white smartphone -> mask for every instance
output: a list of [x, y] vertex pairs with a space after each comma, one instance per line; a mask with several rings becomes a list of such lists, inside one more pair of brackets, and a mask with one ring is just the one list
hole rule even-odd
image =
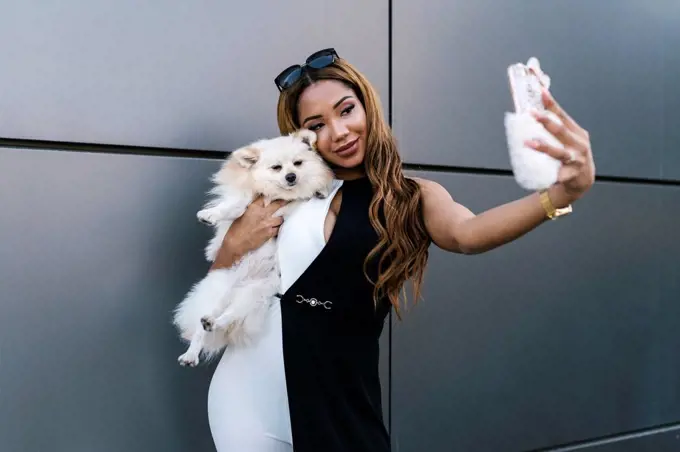
[[[542, 84], [541, 80], [532, 67], [527, 64], [520, 63], [516, 63], [508, 66], [507, 72], [512, 96], [516, 113], [520, 114], [526, 112], [530, 109], [545, 110], [545, 105], [543, 104], [541, 92], [542, 88]], [[535, 64], [538, 65], [537, 59]]]

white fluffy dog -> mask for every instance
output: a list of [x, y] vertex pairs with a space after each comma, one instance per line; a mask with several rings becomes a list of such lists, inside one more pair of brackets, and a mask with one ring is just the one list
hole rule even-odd
[[[299, 130], [288, 135], [258, 141], [232, 152], [212, 179], [216, 186], [209, 192], [214, 196], [197, 215], [199, 220], [215, 227], [215, 234], [205, 249], [206, 260], [213, 261], [232, 222], [242, 215], [250, 203], [261, 194], [266, 204], [276, 200], [291, 201], [275, 213], [284, 217], [301, 202], [314, 197], [327, 197], [330, 191], [333, 175], [330, 169], [315, 150], [316, 136], [313, 131]], [[180, 332], [181, 338], [189, 343], [188, 350], [177, 359], [182, 366], [198, 366], [202, 354], [209, 359], [217, 355], [226, 345], [248, 345], [262, 331], [270, 304], [280, 289], [280, 277], [275, 239], [271, 239], [259, 248], [247, 254], [230, 268], [211, 271], [193, 287], [175, 310], [173, 322]]]

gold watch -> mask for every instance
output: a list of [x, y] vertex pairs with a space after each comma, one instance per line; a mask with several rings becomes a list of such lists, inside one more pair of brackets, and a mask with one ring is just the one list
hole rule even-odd
[[560, 217], [568, 214], [572, 212], [572, 206], [568, 205], [567, 207], [561, 208], [555, 208], [552, 202], [549, 197], [547, 190], [543, 190], [539, 192], [539, 196], [541, 204], [545, 211], [548, 218], [552, 220], [556, 219]]

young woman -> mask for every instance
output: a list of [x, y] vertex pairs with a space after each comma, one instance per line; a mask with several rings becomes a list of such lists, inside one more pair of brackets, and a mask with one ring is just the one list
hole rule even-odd
[[392, 307], [399, 314], [398, 296], [406, 279], [412, 281], [417, 299], [431, 243], [447, 251], [465, 254], [481, 253], [508, 243], [568, 209], [593, 185], [595, 171], [588, 134], [545, 92], [546, 106], [563, 120], [563, 127], [542, 116], [536, 117], [564, 146], [564, 150], [534, 141], [527, 144], [564, 162], [557, 183], [548, 189], [476, 215], [455, 201], [443, 187], [434, 181], [405, 177], [391, 130], [385, 122], [376, 92], [363, 75], [329, 48], [311, 55], [305, 64], [288, 67], [275, 80], [279, 89], [278, 122], [281, 134], [303, 127], [317, 132], [317, 150], [334, 169], [337, 181], [329, 199], [307, 202], [282, 225], [280, 219], [271, 217], [278, 204], [267, 207], [256, 201], [230, 230], [212, 268], [228, 267], [244, 254], [278, 233], [282, 283], [280, 302], [272, 310], [267, 334], [254, 348], [226, 351], [213, 377], [209, 397], [209, 419], [218, 451], [277, 452], [291, 451], [302, 452], [378, 452], [390, 450], [389, 438], [382, 420], [378, 343], [386, 316]]

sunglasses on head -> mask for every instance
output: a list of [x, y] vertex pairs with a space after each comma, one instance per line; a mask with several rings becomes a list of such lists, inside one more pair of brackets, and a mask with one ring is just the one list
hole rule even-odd
[[338, 56], [334, 48], [328, 48], [314, 53], [307, 58], [305, 63], [301, 65], [297, 64], [291, 66], [282, 71], [274, 80], [275, 83], [280, 92], [281, 92], [288, 88], [300, 79], [304, 71], [308, 70], [308, 68], [319, 69], [329, 66], [335, 62]]

